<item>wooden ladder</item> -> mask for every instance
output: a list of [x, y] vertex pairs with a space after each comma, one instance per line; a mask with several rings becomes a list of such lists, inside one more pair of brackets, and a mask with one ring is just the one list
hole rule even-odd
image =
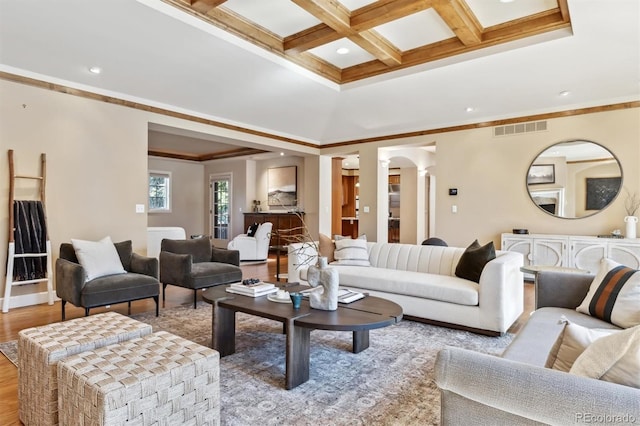
[[[18, 179], [24, 179], [37, 180], [39, 183], [39, 198], [45, 211], [46, 163], [46, 154], [41, 153], [41, 176], [33, 176], [15, 175], [13, 150], [8, 150], [10, 182], [9, 191], [9, 242], [7, 258], [7, 269], [5, 285], [5, 293], [2, 306], [2, 312], [5, 313], [9, 310], [12, 286], [30, 284], [47, 281], [48, 299], [48, 304], [52, 305], [54, 301], [52, 278], [53, 278], [52, 267], [51, 244], [47, 233], [46, 240], [46, 253], [29, 253], [15, 254], [15, 232], [14, 201], [15, 181]], [[47, 257], [47, 276], [43, 278], [19, 281], [14, 281], [14, 260], [17, 258], [33, 258], [36, 257]]]

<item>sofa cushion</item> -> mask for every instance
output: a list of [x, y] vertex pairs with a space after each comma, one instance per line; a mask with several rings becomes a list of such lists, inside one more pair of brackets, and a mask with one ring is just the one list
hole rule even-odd
[[187, 254], [192, 255], [193, 263], [206, 262], [210, 262], [212, 258], [212, 246], [209, 238], [197, 238], [199, 239], [183, 240], [163, 239], [161, 243], [161, 251], [166, 251], [177, 254]]
[[545, 367], [566, 372], [569, 372], [574, 362], [584, 351], [588, 347], [596, 340], [603, 337], [619, 331], [620, 330], [610, 329], [588, 328], [569, 322], [565, 320], [565, 325], [563, 330], [550, 352]]
[[318, 248], [320, 256], [326, 257], [328, 262], [330, 263], [334, 261], [334, 254], [335, 246], [333, 242], [329, 236], [319, 233], [319, 246]]
[[83, 268], [86, 274], [86, 281], [90, 281], [96, 278], [109, 275], [120, 274], [126, 273], [121, 261], [117, 250], [109, 236], [108, 236], [97, 242], [75, 239], [70, 239], [74, 248], [76, 256], [80, 264]]
[[526, 325], [516, 336], [501, 356], [505, 358], [541, 367], [545, 366], [549, 354], [564, 328], [564, 324], [559, 321], [564, 316], [569, 322], [589, 328], [603, 328], [620, 330], [616, 326], [593, 317], [582, 314], [572, 309], [553, 307], [544, 307], [533, 312], [527, 321]]
[[633, 387], [640, 388], [640, 326], [636, 326], [599, 339], [592, 343], [576, 360], [571, 369], [570, 373], [620, 384]]
[[159, 284], [158, 280], [150, 276], [134, 273], [125, 273], [125, 274], [106, 276], [94, 279], [83, 288], [80, 297], [80, 306], [89, 307], [103, 306], [109, 304], [121, 303], [121, 302], [158, 296], [159, 292]]
[[479, 282], [482, 271], [486, 263], [496, 258], [495, 248], [493, 242], [491, 242], [483, 246], [479, 245], [477, 238], [465, 251], [462, 255], [455, 270], [455, 275], [461, 278], [467, 279], [472, 281]]
[[370, 290], [436, 300], [463, 305], [477, 306], [479, 298], [478, 293], [479, 285], [473, 282], [450, 276], [372, 267], [360, 267], [337, 265], [333, 264], [339, 273], [341, 286], [354, 287], [363, 291]]
[[189, 287], [194, 289], [207, 288], [216, 285], [226, 284], [234, 282], [238, 282], [242, 280], [242, 270], [237, 266], [225, 263], [213, 262], [202, 262], [193, 264], [190, 279]]
[[250, 237], [254, 237], [257, 230], [259, 226], [258, 223], [254, 222], [254, 223], [250, 225], [247, 231], [247, 236]]
[[596, 317], [624, 328], [628, 328], [640, 324], [640, 271], [627, 267], [605, 257], [601, 262], [599, 270], [595, 277], [583, 302], [577, 307], [577, 311], [589, 315]]
[[366, 237], [365, 239], [358, 238], [358, 239], [345, 238], [336, 240], [334, 253], [335, 263], [342, 265], [370, 266]]

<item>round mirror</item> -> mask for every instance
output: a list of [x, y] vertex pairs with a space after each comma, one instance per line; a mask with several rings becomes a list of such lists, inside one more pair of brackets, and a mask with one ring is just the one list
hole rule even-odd
[[564, 218], [580, 218], [590, 216], [607, 207], [618, 195], [622, 187], [622, 171], [619, 161], [609, 150], [594, 142], [582, 140], [575, 140], [552, 145], [537, 156], [529, 168], [526, 181], [529, 194], [534, 203], [541, 209], [554, 216]]

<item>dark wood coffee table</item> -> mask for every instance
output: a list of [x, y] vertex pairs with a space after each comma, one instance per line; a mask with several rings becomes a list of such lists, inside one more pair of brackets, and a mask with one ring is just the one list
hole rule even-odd
[[[369, 347], [369, 330], [385, 327], [399, 322], [402, 318], [402, 308], [397, 304], [388, 300], [371, 296], [346, 305], [340, 304], [336, 311], [323, 311], [310, 308], [308, 300], [303, 300], [300, 309], [296, 310], [289, 304], [270, 302], [265, 295], [255, 298], [226, 292], [226, 286], [216, 286], [203, 291], [203, 299], [212, 305], [212, 348], [218, 351], [222, 357], [235, 353], [235, 312], [241, 312], [282, 322], [286, 338], [286, 372], [285, 377], [286, 389], [292, 389], [309, 380], [310, 332], [315, 329], [353, 332], [353, 353], [359, 353]], [[300, 286], [285, 288], [290, 292], [308, 288]]]

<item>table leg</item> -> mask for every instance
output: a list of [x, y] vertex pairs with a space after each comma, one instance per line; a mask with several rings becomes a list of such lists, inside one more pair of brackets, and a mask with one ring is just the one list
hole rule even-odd
[[368, 348], [369, 346], [369, 330], [363, 330], [361, 331], [353, 331], [353, 344], [352, 353], [358, 353]]
[[287, 325], [286, 352], [286, 374], [285, 378], [287, 391], [309, 380], [310, 339], [310, 329], [293, 325], [293, 319]]
[[218, 351], [222, 357], [235, 353], [235, 311], [221, 307], [215, 302], [212, 307], [212, 348]]

